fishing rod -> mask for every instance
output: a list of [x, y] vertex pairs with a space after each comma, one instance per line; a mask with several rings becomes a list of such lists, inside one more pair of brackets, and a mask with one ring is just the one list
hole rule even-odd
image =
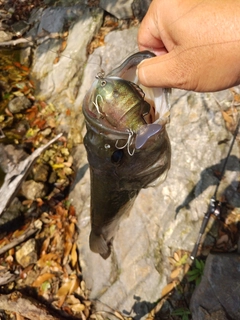
[[220, 201], [216, 200], [218, 189], [225, 172], [227, 163], [233, 147], [235, 141], [238, 133], [239, 128], [240, 120], [238, 120], [238, 123], [234, 133], [232, 141], [226, 158], [225, 159], [221, 173], [219, 180], [216, 186], [214, 194], [210, 200], [210, 201], [207, 212], [205, 213], [203, 221], [199, 232], [198, 237], [191, 254], [190, 256], [191, 260], [194, 260], [197, 254], [198, 250], [200, 244], [210, 218], [212, 214], [218, 218], [220, 216], [221, 210], [221, 205], [222, 203]]

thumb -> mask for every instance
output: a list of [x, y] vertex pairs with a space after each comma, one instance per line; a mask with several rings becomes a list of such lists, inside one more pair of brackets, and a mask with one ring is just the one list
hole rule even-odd
[[180, 60], [178, 56], [174, 50], [169, 53], [152, 58], [146, 59], [139, 64], [137, 68], [137, 73], [140, 83], [148, 87], [178, 88], [183, 89], [191, 89], [189, 82], [188, 84], [189, 65], [186, 65], [182, 59]]

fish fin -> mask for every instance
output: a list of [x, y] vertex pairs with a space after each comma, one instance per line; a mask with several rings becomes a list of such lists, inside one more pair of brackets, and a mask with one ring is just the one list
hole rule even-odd
[[168, 170], [164, 171], [156, 180], [154, 180], [151, 182], [146, 186], [144, 188], [152, 187], [156, 187], [158, 186], [166, 180], [168, 174]]
[[104, 259], [106, 259], [110, 256], [111, 252], [111, 242], [109, 243], [107, 243], [102, 234], [98, 235], [92, 231], [91, 231], [89, 239], [89, 243], [91, 251], [95, 253], [99, 253]]
[[147, 141], [148, 139], [157, 133], [162, 130], [163, 127], [159, 124], [148, 124], [150, 125], [145, 125], [141, 127], [138, 131], [136, 135], [135, 146], [136, 149], [140, 149]]

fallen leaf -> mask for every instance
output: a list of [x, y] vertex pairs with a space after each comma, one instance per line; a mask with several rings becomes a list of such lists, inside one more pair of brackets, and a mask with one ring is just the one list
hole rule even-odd
[[65, 232], [66, 236], [65, 237], [66, 241], [71, 241], [75, 233], [75, 224], [73, 223], [69, 223], [71, 224], [67, 226]]
[[177, 278], [180, 274], [182, 270], [182, 269], [183, 268], [179, 267], [177, 268], [171, 272], [171, 276], [170, 274], [171, 279], [173, 279]]
[[119, 319], [122, 320], [124, 320], [124, 318], [118, 311], [114, 311], [114, 315]]
[[180, 259], [180, 258], [177, 252], [174, 252], [174, 256], [173, 254], [174, 259], [178, 262]]
[[73, 245], [72, 244], [71, 242], [66, 242], [64, 245], [64, 253], [63, 257], [64, 255], [63, 261], [63, 265], [66, 265], [69, 259], [70, 253], [71, 250]]
[[72, 305], [70, 308], [75, 312], [77, 312], [84, 311], [85, 307], [84, 305], [79, 303], [79, 304]]
[[77, 288], [79, 286], [79, 282], [77, 277], [76, 275], [72, 275], [68, 282], [63, 283], [63, 284], [58, 291], [56, 295], [59, 297], [63, 296], [67, 296], [68, 294], [72, 294]]
[[39, 287], [41, 286], [43, 282], [45, 282], [54, 277], [54, 275], [50, 273], [46, 273], [41, 275], [32, 283], [33, 288], [34, 287]]
[[230, 114], [226, 113], [228, 112], [222, 111], [222, 115], [224, 120], [229, 123], [232, 123], [232, 117], [228, 115]]
[[72, 247], [71, 254], [71, 264], [73, 268], [74, 268], [78, 260], [77, 247], [76, 243], [74, 243]]
[[56, 261], [60, 258], [58, 254], [54, 253], [49, 253], [45, 255], [44, 255], [37, 261], [37, 265], [40, 267], [44, 267], [48, 265], [50, 266], [52, 261]]
[[174, 282], [172, 282], [168, 284], [162, 289], [162, 294], [161, 292], [162, 297], [168, 294], [176, 287], [176, 283]]
[[16, 320], [24, 320], [24, 317], [22, 316], [17, 312], [15, 313], [16, 317]]
[[45, 254], [46, 256], [46, 253], [50, 243], [50, 237], [47, 237], [44, 241], [41, 248], [41, 256], [42, 258]]

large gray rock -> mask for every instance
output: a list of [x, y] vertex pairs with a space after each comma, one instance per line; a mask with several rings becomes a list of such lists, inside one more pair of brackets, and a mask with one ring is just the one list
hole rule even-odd
[[152, 0], [134, 0], [132, 3], [132, 8], [134, 16], [135, 17], [139, 20], [141, 21], [145, 15], [147, 11]]
[[116, 18], [121, 19], [128, 19], [133, 17], [133, 12], [131, 6], [133, 0], [100, 0], [99, 4], [101, 8], [115, 16]]
[[114, 16], [119, 19], [129, 19], [134, 17], [140, 20], [142, 20], [142, 19], [146, 13], [151, 2], [151, 0], [100, 0], [99, 4], [101, 8], [108, 12]]
[[[240, 254], [210, 254], [207, 259], [204, 270], [204, 274], [201, 283], [195, 290], [191, 299], [190, 310], [191, 310], [193, 319], [202, 320], [214, 320], [219, 319], [223, 320], [232, 319], [240, 319], [240, 267], [239, 269], [240, 261]], [[218, 317], [215, 315], [218, 314]]]
[[[172, 97], [171, 121], [167, 129], [169, 134], [172, 146], [172, 165], [166, 181], [161, 185], [154, 188], [149, 188], [141, 191], [128, 217], [121, 222], [119, 230], [114, 240], [113, 253], [109, 259], [105, 261], [98, 255], [91, 252], [89, 248], [88, 241], [90, 230], [89, 204], [90, 190], [86, 158], [83, 146], [79, 150], [78, 156], [80, 171], [77, 181], [71, 196], [79, 214], [79, 220], [80, 234], [78, 244], [80, 252], [80, 262], [87, 287], [91, 290], [90, 297], [97, 300], [96, 309], [109, 311], [108, 307], [119, 310], [124, 314], [140, 318], [147, 314], [153, 307], [155, 302], [161, 297], [161, 291], [167, 282], [169, 274], [168, 258], [176, 249], [192, 250], [200, 228], [201, 222], [208, 205], [209, 199], [213, 194], [218, 180], [214, 174], [215, 170], [221, 171], [223, 160], [226, 156], [230, 145], [231, 134], [226, 130], [220, 109], [215, 100], [216, 95], [221, 103], [229, 99], [227, 91], [219, 94], [199, 94], [177, 90], [173, 90]], [[239, 204], [239, 197], [236, 186], [239, 175], [238, 146], [235, 144], [232, 154], [228, 162], [224, 181], [220, 185], [219, 194], [224, 194], [228, 202], [234, 205]], [[94, 61], [95, 57], [90, 57], [88, 61]], [[107, 69], [112, 66], [110, 59]], [[117, 42], [117, 34], [115, 33], [114, 37]], [[114, 62], [114, 54], [110, 57]], [[105, 50], [109, 53], [108, 49], [107, 44]]]
[[[171, 256], [176, 249], [192, 250], [205, 212], [218, 180], [214, 175], [215, 171], [221, 171], [223, 160], [226, 156], [230, 145], [231, 134], [226, 130], [219, 105], [215, 101], [216, 96], [223, 108], [230, 106], [231, 100], [227, 91], [216, 94], [197, 94], [174, 89], [172, 96], [171, 122], [167, 128], [172, 146], [172, 165], [167, 179], [162, 185], [141, 191], [128, 217], [123, 220], [114, 241], [113, 253], [107, 261], [90, 251], [88, 241], [90, 230], [90, 182], [85, 149], [82, 144], [76, 147], [74, 158], [78, 169], [70, 197], [79, 215], [79, 224], [80, 232], [78, 242], [83, 277], [90, 292], [90, 298], [97, 299], [96, 306], [97, 310], [108, 311], [115, 309], [139, 319], [148, 313], [161, 296], [161, 291], [167, 282], [169, 274], [168, 256]], [[61, 115], [59, 124], [69, 133], [69, 137], [76, 142], [81, 141], [84, 133], [81, 110], [82, 100], [99, 70], [103, 69], [106, 73], [118, 65], [129, 55], [137, 51], [137, 28], [109, 33], [105, 38], [105, 46], [97, 48], [89, 58], [83, 72], [84, 61], [86, 61], [86, 45], [90, 38], [86, 38], [82, 35], [96, 30], [100, 23], [102, 13], [96, 14], [95, 21], [88, 9], [73, 22], [68, 39], [68, 44], [58, 63], [53, 65], [59, 45], [58, 40], [51, 40], [41, 45], [36, 52], [33, 71], [35, 76], [39, 81], [39, 97], [47, 98], [56, 105]], [[239, 178], [239, 151], [236, 143], [226, 168], [226, 173], [219, 189], [219, 195], [224, 195], [229, 203], [239, 207], [240, 199], [237, 190]], [[41, 19], [42, 28], [48, 27], [49, 32], [60, 32], [63, 25], [63, 13], [56, 8], [57, 12], [42, 11], [49, 16], [44, 24]], [[58, 24], [58, 28], [48, 25], [50, 17]], [[72, 115], [68, 120], [65, 116], [68, 107]]]
[[[59, 124], [66, 132], [81, 107], [74, 104], [80, 86], [82, 82], [82, 76], [87, 58], [87, 47], [90, 42], [102, 23], [103, 11], [97, 8], [90, 10], [87, 6], [81, 6], [48, 8], [44, 10], [40, 10], [32, 16], [32, 20], [40, 22], [31, 30], [31, 34], [38, 35], [44, 30], [52, 34], [63, 34], [66, 23], [70, 25], [66, 48], [60, 52], [60, 47], [63, 39], [49, 39], [38, 46], [34, 55], [32, 71], [31, 75], [35, 81], [36, 85], [37, 95], [39, 99], [51, 101], [57, 108], [59, 112]], [[71, 116], [66, 117], [66, 110], [71, 110]]]

